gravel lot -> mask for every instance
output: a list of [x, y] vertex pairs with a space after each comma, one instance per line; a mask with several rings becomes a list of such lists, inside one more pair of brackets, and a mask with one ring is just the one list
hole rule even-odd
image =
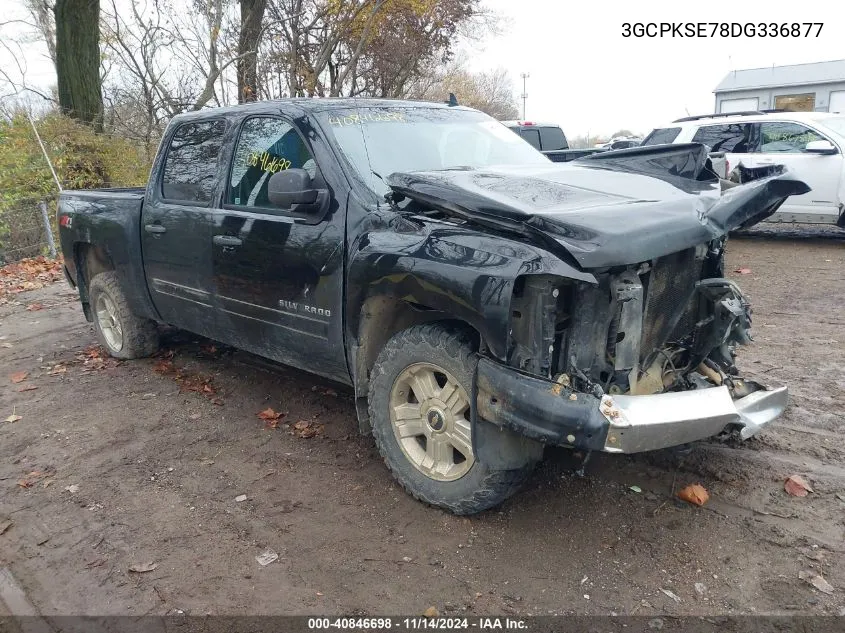
[[[458, 518], [415, 502], [395, 485], [369, 439], [359, 437], [349, 391], [297, 372], [265, 366], [259, 359], [175, 332], [168, 333], [169, 357], [122, 363], [98, 357], [92, 326], [85, 322], [75, 295], [64, 283], [10, 297], [0, 308], [3, 368], [0, 415], [21, 415], [20, 421], [0, 423], [0, 523], [12, 521], [0, 538], [0, 566], [10, 570], [41, 614], [267, 614], [419, 614], [433, 605], [443, 614], [650, 614], [845, 613], [845, 465], [841, 430], [845, 388], [845, 241], [840, 231], [789, 230], [786, 235], [769, 227], [729, 242], [729, 270], [748, 268], [748, 274], [732, 273], [754, 301], [755, 344], [742, 351], [739, 365], [751, 378], [791, 386], [789, 411], [775, 426], [742, 446], [704, 441], [685, 453], [669, 451], [634, 457], [593, 456], [584, 478], [574, 474], [580, 460], [565, 450], [551, 450], [522, 493], [499, 509], [471, 518]], [[696, 481], [707, 488], [712, 499], [701, 509], [676, 501], [673, 492]], [[783, 480], [795, 473], [807, 478], [815, 491], [803, 499], [786, 495]], [[822, 575], [834, 589], [827, 595], [798, 576], [802, 571]], [[256, 415], [269, 407], [284, 414], [276, 427]], [[255, 558], [271, 548], [280, 558], [264, 567]], [[129, 568], [150, 563], [156, 568], [139, 574]], [[19, 383], [9, 380], [16, 371], [29, 374]]]

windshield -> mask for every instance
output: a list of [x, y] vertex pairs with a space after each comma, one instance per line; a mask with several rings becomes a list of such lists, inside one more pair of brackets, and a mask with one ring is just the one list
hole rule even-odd
[[830, 118], [825, 118], [817, 121], [818, 125], [830, 129], [841, 137], [845, 138], [845, 117], [834, 117]]
[[383, 180], [393, 173], [481, 167], [502, 164], [549, 164], [548, 159], [504, 125], [484, 114], [473, 110], [417, 107], [364, 107], [333, 110], [318, 115], [325, 128], [331, 133], [349, 162], [374, 192], [384, 194], [390, 190]]

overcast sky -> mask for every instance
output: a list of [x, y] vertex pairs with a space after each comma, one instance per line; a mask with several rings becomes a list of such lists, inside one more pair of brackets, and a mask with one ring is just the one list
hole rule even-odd
[[[845, 58], [845, 12], [835, 8], [842, 3], [830, 0], [744, 0], [729, 3], [716, 1], [695, 3], [659, 0], [622, 1], [612, 0], [518, 0], [482, 0], [487, 6], [503, 16], [504, 33], [488, 40], [470, 54], [472, 68], [482, 71], [503, 66], [513, 78], [516, 96], [522, 92], [520, 73], [529, 72], [527, 118], [559, 123], [569, 136], [609, 134], [623, 127], [640, 134], [682, 115], [713, 112], [713, 88], [730, 70], [839, 59]], [[823, 22], [820, 38], [628, 38], [622, 37], [623, 23], [674, 22], [711, 22], [764, 23]], [[24, 58], [29, 83], [42, 89], [55, 83], [54, 71], [42, 45], [28, 45]], [[21, 0], [0, 0], [5, 10], [1, 21], [25, 16]], [[7, 52], [0, 47], [0, 64], [11, 73], [16, 66]], [[13, 30], [6, 26], [0, 32], [0, 37], [13, 35]]]
[[[560, 123], [569, 137], [582, 134], [609, 134], [623, 127], [640, 134], [683, 115], [714, 112], [713, 89], [730, 70], [840, 59], [845, 58], [845, 13], [839, 0], [755, 0], [695, 2], [664, 1], [552, 0], [484, 0], [488, 6], [506, 17], [507, 33], [485, 43], [483, 52], [473, 56], [472, 67], [479, 69], [501, 66], [507, 69], [514, 80], [517, 95], [522, 92], [520, 72], [531, 73], [527, 85], [527, 118]], [[622, 24], [628, 22], [725, 22], [823, 22], [819, 38], [715, 38], [687, 39], [622, 37]]]

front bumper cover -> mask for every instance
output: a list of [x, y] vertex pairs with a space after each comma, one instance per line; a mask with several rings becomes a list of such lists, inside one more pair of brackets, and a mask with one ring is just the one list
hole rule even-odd
[[650, 395], [597, 397], [587, 394], [570, 392], [557, 383], [524, 374], [483, 357], [478, 364], [476, 384], [478, 416], [494, 424], [504, 427], [541, 442], [616, 453], [633, 453], [665, 448], [711, 437], [730, 427], [739, 429], [742, 439], [750, 437], [781, 414], [787, 405], [787, 387], [771, 390], [757, 391], [737, 400], [731, 398], [728, 388], [724, 386]]

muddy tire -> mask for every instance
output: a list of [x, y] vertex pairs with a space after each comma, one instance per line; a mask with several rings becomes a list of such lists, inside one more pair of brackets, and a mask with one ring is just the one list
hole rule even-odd
[[385, 345], [376, 362], [370, 379], [369, 410], [375, 442], [387, 466], [406, 491], [419, 500], [460, 515], [473, 514], [498, 505], [517, 491], [531, 470], [530, 466], [513, 470], [496, 470], [481, 462], [473, 452], [470, 412], [473, 375], [478, 361], [470, 339], [464, 334], [436, 324], [413, 326], [397, 334]]
[[150, 356], [158, 350], [159, 346], [158, 330], [154, 321], [134, 315], [130, 309], [115, 272], [110, 271], [97, 274], [91, 281], [89, 289], [89, 297], [96, 333], [100, 342], [111, 356], [121, 359], [132, 359]]

